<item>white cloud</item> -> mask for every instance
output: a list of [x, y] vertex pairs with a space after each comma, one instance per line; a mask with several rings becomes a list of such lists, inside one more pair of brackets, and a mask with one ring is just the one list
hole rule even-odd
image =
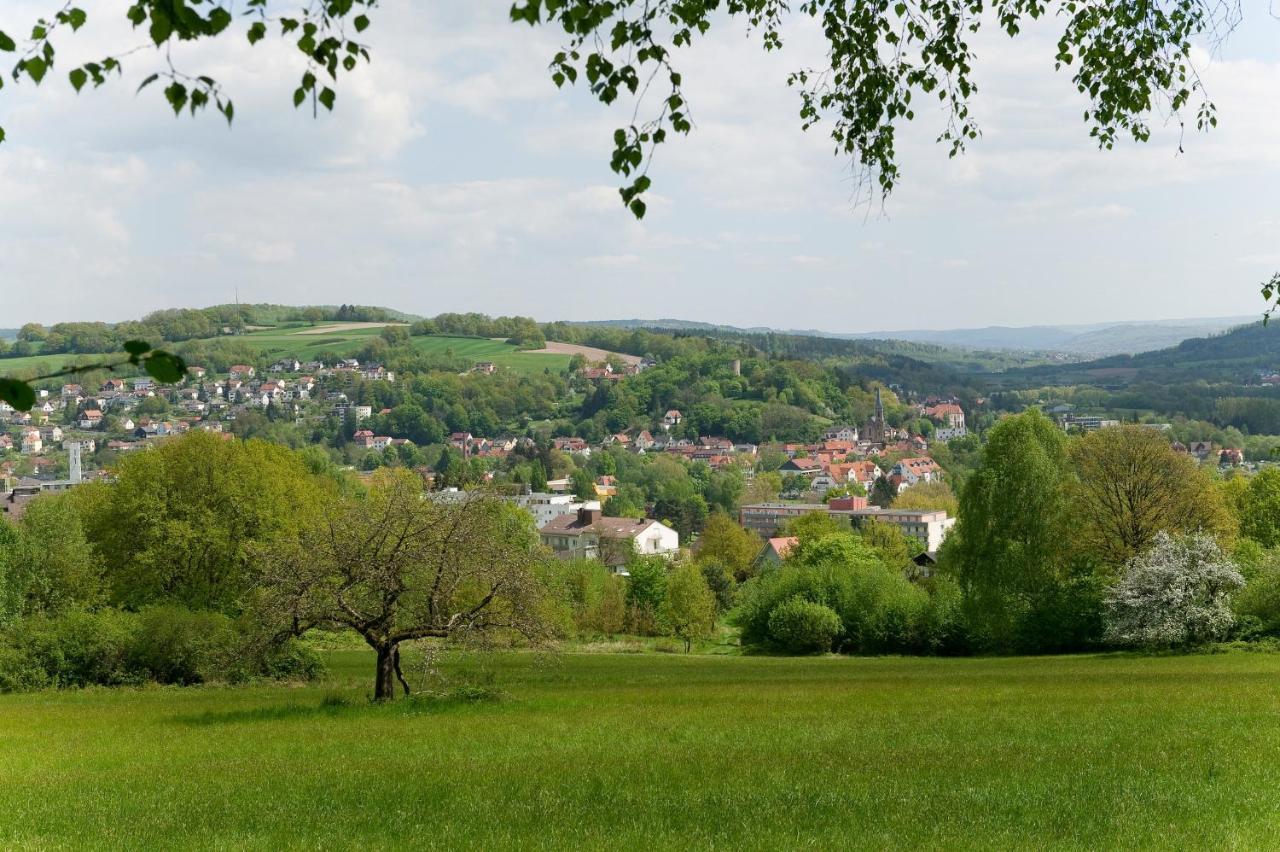
[[[1237, 55], [1205, 65], [1205, 80], [1220, 109], [1220, 128], [1208, 135], [1188, 133], [1179, 156], [1177, 127], [1159, 127], [1152, 142], [1099, 153], [1089, 139], [1069, 75], [1052, 71], [1054, 19], [1015, 40], [985, 34], [975, 44], [980, 93], [972, 103], [985, 135], [954, 161], [934, 141], [940, 125], [927, 109], [897, 139], [903, 180], [885, 207], [858, 208], [847, 160], [833, 155], [825, 126], [799, 130], [796, 95], [783, 82], [788, 71], [824, 58], [816, 25], [798, 17], [781, 52], [768, 54], [738, 26], [722, 26], [680, 56], [696, 130], [661, 147], [652, 165], [648, 217], [639, 223], [622, 207], [608, 162], [612, 130], [631, 119], [631, 104], [603, 109], [582, 89], [555, 91], [545, 67], [561, 40], [553, 30], [511, 25], [504, 4], [431, 4], [386, 0], [373, 19], [374, 63], [343, 79], [334, 116], [292, 110], [289, 97], [301, 68], [293, 50], [270, 41], [253, 48], [237, 39], [181, 48], [180, 62], [220, 78], [237, 102], [237, 123], [228, 131], [216, 116], [174, 120], [154, 90], [134, 96], [136, 83], [159, 59], [146, 51], [129, 58], [127, 78], [76, 97], [62, 79], [0, 92], [9, 141], [0, 148], [0, 281], [45, 283], [35, 290], [0, 283], [0, 313], [43, 320], [130, 317], [155, 307], [225, 301], [238, 284], [245, 300], [381, 302], [416, 311], [469, 310], [576, 318], [636, 314], [636, 293], [680, 297], [665, 314], [751, 325], [814, 326], [808, 293], [824, 302], [821, 327], [842, 331], [880, 323], [859, 310], [869, 298], [910, 289], [916, 327], [1141, 317], [1162, 313], [1202, 314], [1205, 281], [1215, 281], [1216, 312], [1253, 310], [1258, 276], [1277, 264], [1274, 198], [1280, 185], [1280, 112], [1268, 108], [1280, 91], [1280, 55]], [[60, 44], [62, 66], [137, 42], [123, 16], [126, 0], [103, 0], [84, 32]], [[0, 27], [47, 12], [37, 0], [5, 3]]]

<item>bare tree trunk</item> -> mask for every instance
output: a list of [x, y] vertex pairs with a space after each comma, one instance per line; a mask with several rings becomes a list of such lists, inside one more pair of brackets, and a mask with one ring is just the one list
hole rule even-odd
[[395, 658], [396, 646], [389, 644], [374, 647], [377, 653], [374, 701], [395, 700]]

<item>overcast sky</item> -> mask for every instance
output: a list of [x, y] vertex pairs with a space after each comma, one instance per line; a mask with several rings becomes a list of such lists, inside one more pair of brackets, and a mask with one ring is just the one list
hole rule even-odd
[[[639, 224], [620, 205], [608, 163], [611, 131], [631, 111], [610, 113], [580, 92], [557, 92], [545, 67], [560, 43], [553, 33], [507, 23], [508, 0], [385, 0], [368, 33], [375, 62], [342, 82], [336, 114], [317, 119], [289, 105], [299, 69], [287, 50], [233, 39], [180, 52], [181, 65], [219, 78], [236, 100], [237, 120], [229, 131], [216, 114], [174, 120], [156, 92], [132, 93], [159, 58], [147, 51], [129, 58], [124, 81], [76, 97], [64, 80], [70, 64], [139, 42], [124, 20], [125, 0], [103, 0], [80, 35], [63, 39], [59, 70], [41, 89], [8, 85], [0, 94], [0, 119], [9, 135], [0, 149], [0, 327], [35, 321], [128, 319], [162, 307], [243, 302], [380, 304], [422, 314], [468, 310], [551, 319], [680, 318], [732, 324], [847, 331], [1080, 322], [1251, 314], [1261, 309], [1258, 286], [1280, 267], [1280, 29], [1260, 5], [1219, 57], [1200, 57], [1222, 121], [1211, 136], [1189, 133], [1179, 156], [1176, 127], [1160, 131], [1149, 144], [1100, 153], [1090, 143], [1068, 74], [1053, 72], [1053, 23], [1015, 41], [993, 36], [979, 41], [975, 111], [985, 135], [956, 161], [932, 141], [941, 125], [923, 110], [900, 143], [902, 186], [882, 208], [857, 208], [847, 163], [833, 156], [824, 130], [801, 132], [787, 71], [821, 61], [820, 41], [804, 21], [794, 21], [784, 51], [767, 56], [740, 25], [721, 22], [710, 38], [679, 58], [697, 128], [658, 152], [649, 216]], [[25, 30], [48, 2], [4, 0], [0, 29]]]

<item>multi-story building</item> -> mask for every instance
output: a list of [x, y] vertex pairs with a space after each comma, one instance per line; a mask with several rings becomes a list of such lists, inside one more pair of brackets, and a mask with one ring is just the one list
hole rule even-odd
[[766, 537], [774, 536], [792, 519], [816, 512], [825, 512], [833, 517], [847, 521], [852, 529], [869, 520], [891, 524], [899, 528], [904, 534], [918, 539], [928, 551], [935, 551], [940, 547], [945, 536], [955, 523], [955, 519], [948, 516], [945, 511], [905, 510], [884, 509], [867, 505], [864, 498], [846, 498], [845, 501], [834, 501], [830, 504], [814, 503], [766, 503], [742, 506], [740, 510], [739, 521], [742, 526], [755, 531]]

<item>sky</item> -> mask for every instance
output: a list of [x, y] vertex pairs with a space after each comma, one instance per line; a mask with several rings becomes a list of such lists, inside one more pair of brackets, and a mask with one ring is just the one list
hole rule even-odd
[[[787, 72], [822, 61], [820, 34], [804, 19], [786, 21], [784, 50], [767, 55], [742, 24], [718, 18], [708, 38], [678, 56], [696, 130], [663, 146], [654, 160], [649, 215], [639, 223], [622, 207], [609, 163], [612, 129], [630, 119], [632, 106], [604, 109], [583, 91], [556, 90], [545, 67], [561, 43], [554, 32], [508, 22], [509, 0], [384, 0], [367, 33], [375, 61], [342, 81], [335, 113], [318, 117], [290, 105], [300, 66], [277, 39], [250, 48], [240, 37], [181, 47], [178, 63], [219, 79], [237, 104], [231, 129], [214, 113], [175, 120], [156, 90], [133, 91], [162, 58], [146, 49], [128, 57], [124, 79], [77, 96], [64, 79], [72, 64], [139, 44], [124, 18], [125, 0], [102, 0], [79, 35], [61, 38], [59, 68], [42, 87], [6, 85], [0, 93], [0, 118], [9, 138], [0, 148], [0, 328], [31, 321], [124, 320], [161, 308], [244, 302], [383, 305], [423, 315], [462, 310], [558, 319], [670, 318], [836, 332], [1072, 323], [1257, 314], [1262, 307], [1258, 286], [1280, 268], [1280, 27], [1260, 6], [1219, 52], [1198, 51], [1198, 63], [1221, 122], [1211, 135], [1188, 131], [1180, 155], [1177, 127], [1158, 120], [1152, 141], [1099, 152], [1081, 120], [1084, 103], [1065, 72], [1053, 71], [1055, 20], [1041, 23], [1014, 40], [992, 33], [976, 39], [978, 95], [972, 105], [984, 135], [953, 161], [935, 141], [942, 119], [924, 108], [899, 140], [900, 186], [883, 204], [860, 204], [848, 161], [836, 156], [822, 126], [803, 132]], [[4, 0], [0, 30], [23, 30], [49, 6], [39, 0]]]

